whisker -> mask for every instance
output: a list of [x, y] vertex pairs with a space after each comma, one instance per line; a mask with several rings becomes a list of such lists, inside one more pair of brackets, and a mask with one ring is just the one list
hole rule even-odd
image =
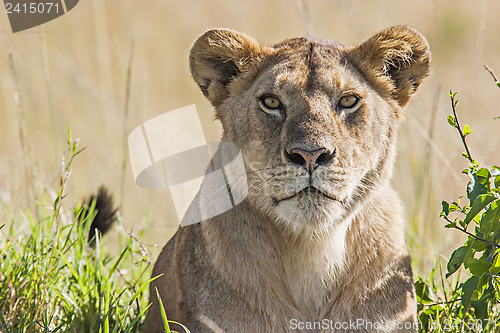
[[260, 169], [254, 170], [253, 170], [237, 177], [235, 181], [233, 180], [226, 182], [221, 186], [213, 191], [208, 198], [210, 198], [216, 194], [217, 192], [226, 187], [229, 185], [233, 184], [233, 186], [234, 186], [243, 179], [249, 174], [256, 172], [263, 171], [274, 168], [272, 167], [268, 167]]
[[272, 169], [275, 167], [270, 167], [272, 166], [260, 169], [253, 170], [246, 173], [246, 175], [256, 172], [264, 171], [267, 170]]

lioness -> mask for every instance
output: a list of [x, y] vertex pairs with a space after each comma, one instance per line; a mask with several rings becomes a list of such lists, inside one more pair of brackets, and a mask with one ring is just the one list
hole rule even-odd
[[430, 53], [427, 41], [418, 31], [405, 26], [395, 26], [376, 34], [360, 45], [346, 46], [330, 41], [302, 38], [289, 39], [272, 46], [263, 46], [247, 36], [231, 30], [221, 29], [209, 30], [196, 40], [190, 52], [190, 67], [194, 79], [213, 106], [223, 126], [223, 140], [239, 145], [245, 164], [249, 189], [248, 196], [232, 210], [199, 223], [180, 228], [161, 253], [153, 271], [153, 276], [163, 275], [151, 284], [151, 307], [145, 323], [145, 332], [164, 332], [155, 287], [159, 291], [169, 319], [181, 322], [193, 332], [255, 333], [260, 332], [416, 332], [416, 302], [412, 278], [411, 260], [405, 242], [405, 222], [402, 206], [390, 182], [396, 151], [397, 130], [403, 116], [403, 109], [429, 71]]

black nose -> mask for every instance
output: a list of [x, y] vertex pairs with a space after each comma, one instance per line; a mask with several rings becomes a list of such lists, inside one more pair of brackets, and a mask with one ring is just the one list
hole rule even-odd
[[315, 150], [306, 150], [298, 148], [292, 148], [289, 153], [285, 148], [284, 154], [287, 159], [294, 164], [306, 167], [307, 171], [311, 173], [320, 165], [325, 165], [331, 162], [333, 158], [335, 151], [331, 152], [327, 148], [322, 148]]

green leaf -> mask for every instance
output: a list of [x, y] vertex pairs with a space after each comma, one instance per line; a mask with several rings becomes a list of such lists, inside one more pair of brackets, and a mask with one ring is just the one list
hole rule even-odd
[[497, 232], [500, 228], [500, 200], [497, 199], [490, 203], [488, 208], [482, 215], [479, 223], [480, 225], [479, 229], [481, 233], [486, 234], [493, 232]]
[[491, 277], [487, 274], [483, 274], [479, 279], [478, 284], [475, 291], [473, 293], [471, 297], [471, 300], [476, 301], [480, 299], [483, 295], [488, 286], [490, 279], [491, 281]]
[[416, 292], [417, 300], [419, 303], [424, 304], [434, 302], [429, 296], [429, 285], [426, 283], [422, 281], [416, 281], [415, 284], [415, 288]]
[[449, 211], [451, 212], [458, 211], [462, 211], [462, 209], [459, 202], [452, 202], [449, 206]]
[[497, 82], [496, 83], [497, 87], [500, 87], [500, 81], [499, 81]]
[[448, 272], [446, 275], [446, 279], [458, 270], [462, 264], [466, 255], [469, 250], [469, 246], [462, 246], [457, 249], [453, 252], [447, 265]]
[[478, 195], [473, 201], [471, 205], [471, 208], [467, 214], [465, 219], [464, 221], [467, 226], [475, 217], [481, 211], [489, 204], [496, 199], [494, 195], [490, 194], [481, 194], [483, 195]]
[[492, 265], [492, 263], [484, 260], [482, 259], [470, 258], [468, 261], [467, 266], [470, 272], [475, 276], [480, 276], [489, 271], [489, 270]]
[[471, 298], [473, 293], [476, 289], [477, 285], [478, 285], [479, 277], [475, 276], [471, 276], [467, 281], [462, 284], [462, 303], [465, 309], [470, 305]]
[[444, 216], [448, 216], [449, 212], [449, 205], [446, 201], [442, 201], [442, 214], [444, 214]]
[[451, 115], [448, 115], [447, 119], [449, 124], [450, 125], [454, 127], [456, 127], [457, 124], [456, 121], [455, 117]]
[[473, 240], [472, 243], [471, 248], [473, 249], [477, 252], [482, 252], [486, 250], [487, 244], [485, 242], [478, 240]]
[[[487, 322], [484, 320], [488, 318], [488, 306], [489, 300], [488, 298], [484, 298], [480, 300], [475, 302], [471, 302], [471, 305], [474, 309], [475, 315], [477, 320], [476, 323], [478, 324], [483, 323], [483, 325]], [[487, 331], [482, 331], [485, 332]]]
[[485, 168], [481, 168], [471, 175], [471, 180], [468, 185], [467, 194], [468, 199], [472, 202], [476, 199], [477, 196], [488, 193], [490, 189], [490, 174], [489, 170]]
[[500, 176], [496, 176], [494, 180], [494, 184], [495, 188], [500, 188]]
[[482, 177], [488, 178], [490, 177], [490, 173], [488, 169], [484, 168], [479, 169], [476, 173], [478, 173], [476, 174]]
[[430, 316], [426, 311], [428, 310], [426, 309], [419, 314], [418, 319], [419, 325], [421, 322], [422, 327], [429, 327]]
[[493, 263], [489, 270], [489, 272], [495, 275], [498, 275], [500, 272], [500, 254], [499, 256], [497, 252], [497, 254]]
[[451, 212], [456, 211], [460, 211], [460, 207], [458, 203], [454, 202], [453, 203], [449, 205], [449, 211]]
[[467, 123], [464, 127], [463, 132], [464, 137], [474, 132], [470, 129], [470, 128], [468, 124]]

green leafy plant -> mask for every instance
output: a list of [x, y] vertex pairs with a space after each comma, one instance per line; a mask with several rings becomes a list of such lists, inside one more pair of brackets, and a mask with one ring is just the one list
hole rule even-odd
[[[457, 230], [467, 235], [465, 243], [454, 251], [447, 263], [445, 277], [439, 263], [427, 280], [419, 279], [415, 284], [419, 306], [420, 329], [424, 332], [496, 332], [497, 322], [500, 323], [500, 168], [495, 166], [489, 168], [481, 166], [481, 163], [474, 159], [467, 144], [467, 136], [473, 132], [468, 124], [461, 126], [457, 114], [458, 101], [456, 92], [450, 92], [450, 98], [453, 114], [448, 116], [448, 123], [457, 130], [465, 150], [462, 155], [468, 160], [468, 167], [461, 172], [469, 176], [465, 195], [452, 202], [443, 201], [440, 215], [446, 222], [445, 227]], [[499, 87], [498, 81], [491, 70], [486, 67]], [[439, 271], [439, 277], [435, 276]]]

